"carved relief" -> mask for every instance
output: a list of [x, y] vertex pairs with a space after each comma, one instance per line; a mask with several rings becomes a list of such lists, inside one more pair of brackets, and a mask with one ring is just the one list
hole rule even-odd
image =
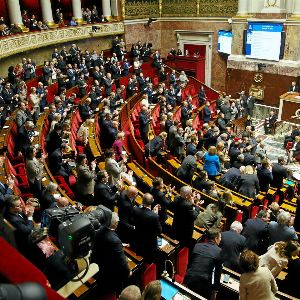
[[238, 10], [238, 1], [236, 0], [228, 0], [224, 1], [220, 0], [200, 0], [200, 6], [199, 13], [200, 11], [200, 16], [207, 16], [222, 17], [226, 16], [230, 17], [236, 15], [236, 14]]
[[133, 19], [153, 17], [159, 17], [159, 0], [143, 0], [139, 1], [131, 0], [126, 0], [125, 9], [125, 13], [126, 19]]
[[196, 16], [197, 14], [197, 0], [163, 0], [162, 9], [162, 15], [165, 16]]
[[85, 26], [71, 27], [59, 29], [40, 32], [36, 32], [22, 35], [10, 36], [6, 38], [0, 40], [0, 58], [7, 57], [14, 54], [32, 49], [54, 44], [62, 43], [75, 40], [90, 38], [95, 36], [119, 35], [124, 33], [124, 24], [120, 22], [116, 23], [95, 25], [100, 29], [96, 32], [92, 32], [92, 26]]

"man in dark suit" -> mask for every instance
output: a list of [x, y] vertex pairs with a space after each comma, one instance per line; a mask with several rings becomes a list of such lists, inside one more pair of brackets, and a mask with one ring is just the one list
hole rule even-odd
[[97, 173], [97, 177], [94, 189], [94, 195], [95, 205], [99, 205], [101, 204], [105, 206], [111, 210], [112, 211], [114, 211], [114, 206], [115, 208], [117, 198], [119, 194], [116, 186], [110, 186], [108, 182], [109, 177], [107, 172], [105, 170], [101, 170]]
[[136, 249], [137, 253], [144, 257], [147, 262], [153, 262], [157, 258], [158, 252], [157, 238], [160, 233], [161, 235], [162, 229], [158, 214], [159, 206], [155, 206], [152, 212], [151, 207], [154, 201], [153, 197], [150, 193], [143, 194], [142, 207], [134, 207], [135, 238], [134, 245], [135, 250]]
[[193, 205], [194, 203], [194, 199], [192, 189], [190, 186], [183, 186], [180, 190], [180, 195], [176, 196], [171, 206], [171, 210], [173, 210], [174, 214], [172, 228], [174, 236], [180, 243], [182, 247], [183, 246], [191, 247], [192, 243], [192, 238], [194, 227], [194, 223], [199, 213], [199, 207]]
[[203, 154], [203, 153], [199, 151], [194, 155], [190, 155], [186, 156], [181, 165], [178, 169], [177, 172], [177, 177], [183, 181], [189, 184], [191, 183], [193, 176], [197, 169], [197, 162], [202, 158]]
[[209, 123], [211, 118], [210, 102], [207, 101], [203, 111], [203, 122], [205, 123]]
[[227, 124], [224, 118], [224, 113], [220, 112], [222, 113], [219, 113], [219, 116], [217, 120], [217, 125], [219, 128], [221, 133], [225, 132], [227, 130], [226, 128], [226, 124]]
[[194, 155], [196, 154], [198, 150], [197, 151], [198, 141], [199, 143], [197, 136], [192, 136], [191, 138], [191, 142], [187, 145], [186, 149], [186, 153], [187, 157], [189, 155]]
[[162, 228], [164, 228], [165, 221], [167, 220], [167, 209], [170, 204], [171, 197], [172, 193], [172, 189], [167, 189], [167, 193], [163, 192], [164, 182], [163, 184], [163, 179], [160, 177], [155, 177], [152, 182], [153, 186], [150, 190], [150, 194], [152, 194], [154, 201], [152, 205], [152, 209], [157, 205], [161, 206], [160, 207], [159, 212], [158, 212]]
[[272, 166], [272, 170], [273, 180], [271, 186], [276, 188], [281, 189], [283, 185], [283, 179], [288, 177], [287, 170], [284, 166], [285, 164], [285, 158], [283, 157], [279, 157], [278, 159], [278, 163], [274, 163]]
[[48, 163], [51, 173], [56, 176], [57, 175], [64, 177], [65, 181], [69, 183], [69, 177], [70, 173], [69, 168], [68, 168], [66, 163], [63, 162], [63, 155], [67, 153], [68, 152], [68, 148], [67, 144], [62, 143], [60, 147], [55, 150], [48, 155]]
[[239, 259], [240, 253], [245, 249], [246, 238], [240, 234], [243, 229], [242, 223], [235, 221], [231, 224], [230, 229], [231, 230], [220, 233], [222, 237], [221, 241], [220, 246], [222, 250], [221, 255], [224, 266], [233, 270], [240, 273], [239, 263]]
[[107, 73], [106, 76], [105, 78], [104, 76], [104, 84], [105, 88], [106, 96], [109, 96], [111, 94], [112, 90], [112, 86], [114, 82], [114, 81], [111, 76], [111, 73]]
[[62, 143], [61, 135], [62, 131], [62, 126], [60, 123], [56, 123], [58, 124], [55, 124], [54, 128], [49, 134], [46, 138], [46, 149], [48, 153], [48, 155], [57, 149], [58, 149], [61, 147]]
[[201, 243], [196, 244], [192, 252], [189, 263], [186, 275], [185, 274], [184, 282], [187, 287], [198, 294], [208, 299], [216, 300], [216, 295], [220, 285], [220, 280], [222, 268], [221, 248], [219, 246], [221, 239], [221, 234], [219, 230], [209, 229], [207, 236], [207, 242]]
[[296, 85], [296, 81], [293, 81], [291, 86], [289, 87], [288, 92], [299, 92], [300, 90], [299, 91], [299, 87], [300, 86]]
[[185, 146], [184, 131], [182, 127], [179, 127], [176, 132], [174, 138], [174, 153], [179, 160], [182, 161], [184, 157], [184, 146]]
[[149, 128], [149, 124], [151, 120], [151, 119], [149, 116], [148, 108], [145, 106], [143, 106], [139, 115], [139, 126], [141, 137], [145, 145], [148, 143], [148, 136]]
[[268, 233], [269, 235], [268, 246], [270, 246], [277, 242], [282, 241], [286, 242], [290, 240], [298, 240], [298, 236], [293, 227], [290, 227], [291, 223], [291, 216], [289, 212], [285, 211], [282, 211], [278, 214], [277, 218], [277, 222], [273, 221], [271, 221], [268, 225]]
[[92, 117], [92, 111], [90, 106], [91, 102], [91, 98], [86, 98], [85, 102], [84, 103], [79, 105], [79, 113], [81, 118], [83, 122]]
[[[3, 206], [5, 202], [5, 201], [9, 196], [13, 194], [14, 180], [11, 176], [8, 180], [7, 184], [4, 184], [4, 183], [0, 181], [0, 211]], [[0, 164], [2, 167], [3, 163], [3, 162], [1, 158], [0, 159]]]
[[263, 254], [266, 249], [266, 239], [268, 234], [267, 223], [269, 219], [270, 215], [268, 211], [262, 210], [261, 210], [254, 219], [249, 219], [245, 222], [244, 229], [242, 233], [242, 234], [246, 239], [246, 248], [255, 252], [258, 254]]
[[186, 101], [184, 101], [182, 106], [181, 109], [181, 123], [183, 128], [187, 127], [186, 126], [186, 121], [190, 118], [191, 114], [190, 110], [188, 108], [188, 102]]
[[277, 118], [274, 112], [275, 111], [270, 111], [269, 116], [266, 118], [265, 119], [264, 130], [265, 128], [265, 134], [271, 134], [275, 129], [275, 124], [277, 120]]
[[246, 111], [247, 115], [251, 116], [252, 118], [255, 103], [255, 99], [254, 96], [250, 95], [249, 96], [246, 101]]
[[256, 165], [256, 161], [255, 156], [251, 154], [252, 147], [251, 145], [244, 147], [244, 153], [243, 151], [244, 156], [244, 160], [243, 163], [245, 166], [249, 165], [254, 166]]
[[121, 192], [119, 197], [118, 200], [118, 213], [120, 220], [120, 221], [117, 232], [123, 242], [127, 243], [131, 243], [133, 240], [134, 233], [135, 228], [134, 223], [134, 215], [133, 211], [135, 204], [135, 199], [138, 195], [138, 191], [136, 187], [134, 186], [129, 186], [127, 190]]
[[99, 282], [101, 282], [101, 286], [105, 292], [112, 292], [116, 291], [120, 292], [122, 288], [122, 283], [132, 274], [129, 268], [127, 258], [124, 252], [122, 242], [115, 231], [118, 225], [119, 218], [117, 214], [113, 212], [110, 224], [110, 226], [99, 230], [96, 234], [92, 260], [99, 265], [99, 270]]
[[166, 132], [162, 132], [157, 136], [156, 136], [150, 141], [145, 145], [145, 155], [148, 156], [157, 156], [161, 158], [161, 153], [164, 149], [165, 147], [165, 143], [167, 136]]
[[140, 73], [138, 77], [137, 75], [137, 80], [139, 87], [139, 91], [142, 92], [144, 91], [147, 85], [146, 81], [143, 75], [143, 73]]
[[5, 204], [5, 217], [8, 222], [15, 228], [15, 232], [16, 240], [18, 248], [22, 253], [26, 253], [28, 250], [28, 237], [34, 228], [33, 219], [34, 208], [31, 206], [26, 207], [26, 210], [23, 210], [23, 206], [21, 200], [19, 196], [11, 195], [6, 199]]

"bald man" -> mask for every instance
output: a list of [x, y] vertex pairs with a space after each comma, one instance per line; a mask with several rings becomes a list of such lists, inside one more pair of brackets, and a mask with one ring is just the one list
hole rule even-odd
[[117, 231], [123, 243], [128, 243], [132, 242], [132, 240], [134, 233], [135, 228], [134, 225], [133, 209], [135, 204], [135, 198], [137, 197], [138, 193], [138, 192], [137, 188], [133, 186], [129, 186], [127, 190], [121, 192], [118, 202], [118, 209], [119, 219], [120, 217], [119, 225]]

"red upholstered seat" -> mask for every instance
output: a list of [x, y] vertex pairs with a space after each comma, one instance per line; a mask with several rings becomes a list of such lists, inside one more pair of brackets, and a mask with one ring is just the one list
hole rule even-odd
[[176, 268], [175, 281], [181, 284], [183, 281], [186, 273], [188, 262], [189, 251], [188, 248], [184, 247], [186, 248], [181, 249], [177, 256], [176, 263]]
[[149, 282], [156, 280], [156, 265], [153, 263], [150, 264], [146, 264], [145, 269], [145, 270], [142, 275], [142, 281], [141, 279], [142, 284], [142, 288], [145, 288]]
[[53, 290], [48, 287], [47, 284], [48, 282], [46, 276], [37, 268], [32, 264], [23, 256], [2, 238], [0, 238], [0, 255], [2, 259], [0, 259], [0, 271], [1, 277], [5, 278], [8, 283], [17, 284], [25, 282], [34, 282], [38, 283], [44, 287], [46, 291], [48, 300], [63, 300], [63, 298]]
[[74, 175], [70, 175], [69, 178], [69, 182], [71, 187], [73, 187], [76, 183], [76, 179]]
[[253, 206], [251, 213], [251, 218], [255, 218], [255, 217], [257, 214], [259, 210], [259, 207], [257, 206]]
[[242, 222], [243, 214], [244, 213], [240, 210], [238, 210], [236, 218], [236, 221], [241, 222]]

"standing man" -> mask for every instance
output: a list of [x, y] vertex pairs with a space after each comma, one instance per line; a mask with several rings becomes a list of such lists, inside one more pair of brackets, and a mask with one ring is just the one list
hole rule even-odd
[[238, 272], [240, 272], [239, 261], [239, 257], [241, 252], [244, 250], [245, 246], [246, 238], [240, 234], [242, 232], [243, 228], [242, 224], [238, 221], [234, 221], [231, 225], [229, 231], [222, 232], [221, 235], [222, 237], [220, 246], [222, 250], [221, 255], [223, 263], [224, 266]]
[[157, 256], [158, 252], [158, 248], [157, 239], [158, 235], [162, 233], [162, 228], [159, 220], [158, 211], [158, 206], [155, 206], [151, 211], [151, 206], [153, 205], [154, 199], [152, 195], [148, 193], [143, 195], [142, 203], [142, 207], [134, 207], [135, 236], [135, 240], [134, 244], [138, 254], [144, 257], [147, 262], [153, 262]]
[[145, 145], [147, 144], [149, 140], [148, 141], [149, 124], [151, 120], [151, 119], [149, 116], [148, 108], [145, 106], [143, 106], [139, 115], [139, 124], [141, 137]]
[[219, 230], [213, 229], [209, 229], [207, 236], [207, 242], [201, 243], [196, 244], [192, 252], [186, 275], [184, 281], [185, 284], [188, 288], [206, 298], [211, 300], [215, 300], [220, 285], [220, 281], [222, 266], [221, 253], [221, 249], [219, 245], [221, 241], [221, 234]]
[[291, 86], [289, 87], [288, 92], [292, 92], [291, 93], [295, 92], [299, 92], [300, 90], [299, 91], [299, 87], [300, 86], [296, 85], [296, 81], [293, 81]]
[[115, 231], [118, 225], [119, 218], [117, 214], [113, 212], [111, 219], [110, 226], [104, 228], [97, 233], [95, 239], [95, 243], [93, 253], [94, 257], [93, 259], [99, 266], [99, 282], [101, 282], [101, 286], [105, 289], [105, 293], [106, 292], [122, 291], [122, 282], [128, 278], [132, 274], [129, 268], [127, 259], [124, 252], [122, 242], [118, 236]]
[[199, 207], [194, 206], [194, 201], [195, 195], [193, 195], [192, 188], [189, 186], [183, 186], [180, 190], [180, 195], [176, 196], [172, 205], [174, 214], [172, 228], [174, 236], [180, 243], [182, 247], [183, 246], [191, 247], [193, 242], [192, 238], [194, 227], [194, 223], [199, 213]]

